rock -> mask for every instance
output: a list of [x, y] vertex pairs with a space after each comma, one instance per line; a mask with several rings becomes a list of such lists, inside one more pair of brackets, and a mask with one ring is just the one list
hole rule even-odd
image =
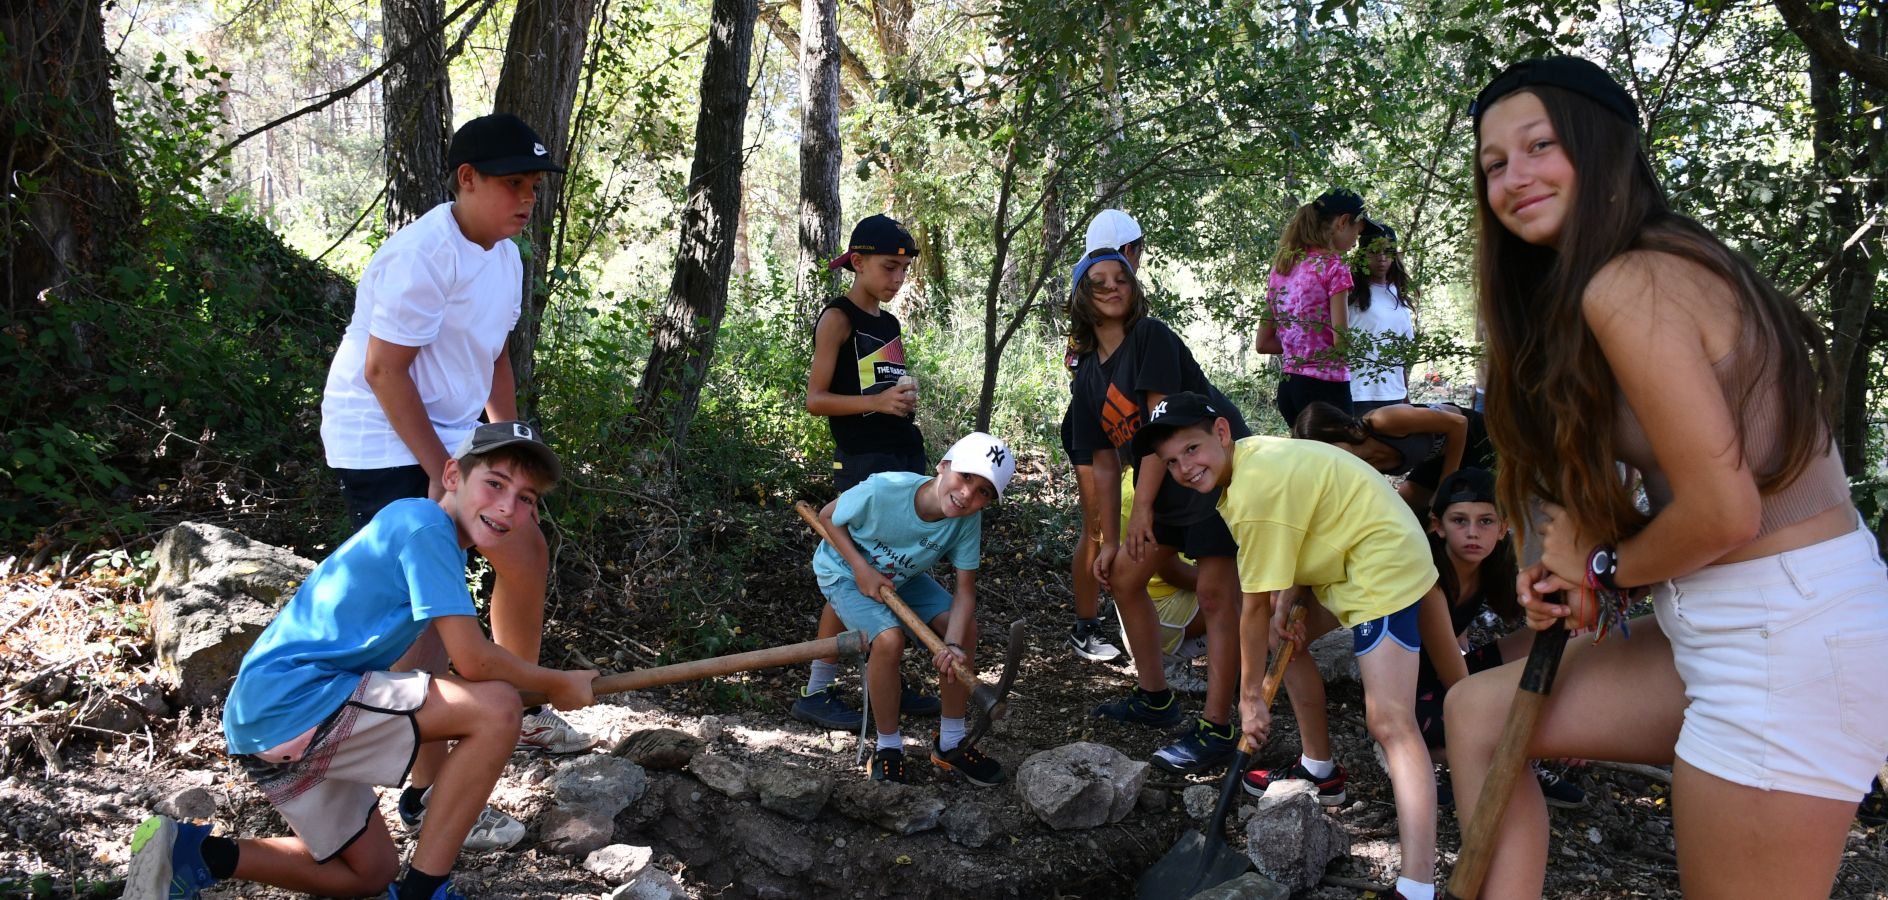
[[1354, 637], [1348, 628], [1336, 628], [1312, 643], [1309, 650], [1327, 686], [1346, 681], [1355, 683], [1361, 680], [1354, 653]]
[[708, 715], [702, 717], [698, 723], [698, 732], [701, 740], [710, 743], [720, 740], [726, 733], [726, 727], [718, 716]]
[[573, 857], [584, 857], [610, 844], [613, 838], [614, 820], [596, 808], [556, 805], [544, 812], [538, 819], [539, 847], [546, 852]]
[[114, 698], [108, 697], [101, 703], [92, 704], [79, 723], [88, 727], [123, 733], [132, 733], [140, 731], [146, 724], [144, 716], [135, 708], [119, 702]]
[[964, 801], [950, 805], [941, 816], [941, 824], [948, 838], [955, 843], [972, 848], [981, 848], [996, 845], [1012, 832], [1011, 823], [1005, 821], [998, 807], [978, 801]]
[[1164, 812], [1170, 806], [1171, 800], [1169, 792], [1158, 788], [1144, 787], [1140, 794], [1137, 803], [1138, 808], [1143, 812], [1154, 813]]
[[690, 759], [704, 745], [701, 739], [675, 729], [659, 728], [634, 732], [623, 739], [611, 750], [612, 755], [629, 759], [647, 769], [664, 770], [678, 770], [687, 765]]
[[154, 811], [181, 821], [210, 819], [215, 813], [217, 808], [214, 796], [205, 789], [198, 787], [191, 787], [175, 793], [155, 804]]
[[547, 782], [552, 791], [553, 806], [539, 818], [539, 845], [548, 852], [572, 856], [585, 856], [612, 843], [616, 815], [643, 795], [647, 788], [646, 776], [641, 767], [629, 761], [605, 755], [587, 755], [559, 769]]
[[771, 767], [750, 773], [748, 780], [750, 786], [755, 792], [762, 807], [801, 821], [811, 821], [818, 817], [835, 787], [834, 779], [826, 774], [797, 768]]
[[120, 701], [138, 710], [148, 720], [169, 718], [175, 713], [165, 699], [162, 689], [155, 685], [146, 683], [135, 685], [119, 693], [117, 697]]
[[147, 595], [152, 599], [151, 627], [157, 661], [166, 678], [178, 687], [181, 701], [190, 706], [212, 707], [226, 696], [243, 656], [278, 610], [300, 585], [315, 564], [288, 551], [250, 540], [238, 533], [207, 524], [187, 522], [168, 529], [156, 550], [158, 569]]
[[833, 796], [838, 810], [848, 817], [875, 825], [897, 834], [906, 835], [938, 828], [945, 805], [942, 799], [925, 793], [913, 786], [894, 782], [861, 780], [847, 782], [839, 786]]
[[692, 754], [687, 767], [701, 783], [734, 800], [753, 799], [756, 795], [749, 783], [749, 771], [745, 764], [724, 756], [711, 753], [705, 748]]
[[612, 844], [589, 853], [584, 862], [584, 868], [602, 878], [609, 884], [620, 885], [634, 880], [653, 860], [653, 850], [648, 847], [639, 847], [626, 844]]
[[1292, 890], [1301, 890], [1319, 884], [1328, 862], [1349, 852], [1349, 838], [1340, 825], [1324, 813], [1316, 798], [1317, 786], [1303, 779], [1274, 782], [1260, 799], [1246, 827], [1247, 854], [1261, 873]]
[[1025, 807], [1053, 829], [1068, 830], [1121, 822], [1134, 807], [1149, 775], [1149, 763], [1131, 759], [1113, 748], [1089, 742], [1081, 742], [1039, 752], [1031, 757], [1018, 769], [1016, 782]]
[[813, 838], [806, 833], [808, 829], [775, 816], [749, 815], [736, 817], [730, 827], [730, 845], [765, 849], [760, 858], [761, 863], [774, 872], [791, 879], [797, 879], [813, 868], [821, 853]]
[[685, 897], [672, 877], [667, 872], [655, 867], [647, 867], [633, 880], [618, 887], [608, 895], [609, 900], [675, 900], [675, 898]]
[[1195, 784], [1185, 788], [1182, 793], [1182, 804], [1188, 817], [1197, 820], [1202, 820], [1211, 814], [1218, 800], [1219, 790], [1211, 785]]
[[1290, 900], [1292, 890], [1257, 873], [1248, 872], [1236, 878], [1193, 895], [1192, 900]]

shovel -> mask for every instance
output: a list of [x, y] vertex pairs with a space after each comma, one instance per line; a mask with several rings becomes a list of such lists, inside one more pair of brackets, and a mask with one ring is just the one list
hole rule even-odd
[[[592, 683], [593, 695], [597, 696], [742, 672], [787, 665], [833, 656], [856, 658], [862, 654], [866, 646], [864, 631], [854, 630], [830, 638], [606, 675], [597, 676]], [[548, 702], [543, 694], [535, 692], [520, 692], [523, 705], [529, 706]]]
[[[1222, 785], [1219, 799], [1203, 833], [1195, 831], [1184, 834], [1158, 862], [1144, 873], [1139, 883], [1137, 900], [1183, 900], [1241, 875], [1250, 865], [1250, 858], [1229, 846], [1224, 837], [1224, 824], [1244, 773], [1257, 746], [1251, 734], [1242, 734]], [[1288, 640], [1282, 642], [1267, 672], [1261, 689], [1263, 706], [1269, 708], [1282, 681], [1285, 666], [1293, 652], [1295, 642]], [[1292, 611], [1291, 626], [1295, 627], [1304, 620], [1305, 610], [1299, 606]]]

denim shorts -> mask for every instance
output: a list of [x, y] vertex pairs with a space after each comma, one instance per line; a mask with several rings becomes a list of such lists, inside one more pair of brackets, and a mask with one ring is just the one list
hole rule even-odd
[[1741, 785], [1851, 802], [1861, 799], [1888, 753], [1888, 576], [1870, 532], [1861, 529], [1812, 546], [1753, 560], [1716, 566], [1654, 587], [1656, 616], [1671, 645], [1688, 702], [1675, 752], [1680, 759], [1710, 774]]
[[[821, 590], [848, 630], [864, 630], [868, 642], [883, 632], [901, 626], [896, 616], [888, 606], [861, 593], [852, 577], [845, 577], [831, 585], [822, 585]], [[952, 595], [928, 574], [920, 573], [895, 586], [898, 595], [922, 622], [928, 623], [951, 608]]]

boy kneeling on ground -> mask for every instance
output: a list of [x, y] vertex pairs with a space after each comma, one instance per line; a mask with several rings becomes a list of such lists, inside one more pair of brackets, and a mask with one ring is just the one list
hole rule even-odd
[[[822, 542], [811, 560], [820, 589], [848, 629], [865, 630], [870, 642], [867, 676], [868, 704], [879, 738], [869, 769], [871, 779], [907, 783], [900, 713], [899, 662], [907, 641], [896, 617], [879, 597], [881, 589], [889, 586], [947, 645], [933, 660], [941, 679], [942, 714], [931, 762], [983, 787], [1004, 781], [1002, 765], [963, 743], [969, 687], [955, 678], [954, 667], [960, 663], [974, 672], [976, 583], [981, 543], [981, 510], [1003, 494], [1015, 470], [1015, 456], [998, 438], [975, 431], [957, 442], [938, 464], [936, 477], [903, 472], [877, 472], [822, 508], [819, 517], [832, 542]], [[945, 591], [927, 572], [945, 559], [957, 570], [954, 595]]]
[[[1431, 761], [1413, 712], [1421, 641], [1417, 622], [1424, 595], [1436, 590], [1438, 576], [1421, 529], [1407, 505], [1381, 475], [1357, 457], [1328, 444], [1260, 435], [1234, 441], [1228, 421], [1203, 394], [1184, 392], [1167, 396], [1133, 440], [1136, 457], [1156, 454], [1176, 482], [1204, 494], [1223, 488], [1217, 509], [1237, 543], [1237, 566], [1244, 607], [1241, 618], [1242, 676], [1239, 709], [1243, 729], [1262, 743], [1269, 729], [1271, 715], [1260, 699], [1268, 648], [1276, 639], [1305, 639], [1285, 633], [1289, 603], [1273, 609], [1272, 592], [1290, 593], [1303, 584], [1317, 597], [1308, 618], [1313, 636], [1340, 623], [1353, 629], [1354, 649], [1364, 687], [1367, 731], [1382, 745], [1395, 800], [1403, 871], [1393, 896], [1405, 900], [1432, 900], [1437, 800]], [[1256, 771], [1246, 776], [1247, 792], [1264, 793]]]
[[[465, 583], [466, 548], [487, 552], [534, 530], [539, 497], [554, 486], [562, 469], [556, 456], [523, 422], [500, 422], [478, 426], [443, 470], [444, 497], [399, 499], [385, 507], [309, 575], [246, 655], [224, 711], [224, 730], [232, 754], [295, 832], [295, 837], [233, 840], [212, 835], [210, 827], [155, 816], [139, 825], [124, 896], [130, 900], [193, 898], [215, 882], [232, 877], [323, 896], [386, 895], [390, 900], [453, 900], [448, 875], [466, 838], [517, 743], [522, 710], [519, 689], [541, 692], [560, 710], [592, 704], [592, 671], [557, 671], [526, 663], [486, 638]], [[400, 786], [422, 743], [454, 742], [439, 771], [407, 873], [398, 883], [400, 854], [380, 814], [373, 785]], [[393, 671], [404, 661], [426, 671]]]

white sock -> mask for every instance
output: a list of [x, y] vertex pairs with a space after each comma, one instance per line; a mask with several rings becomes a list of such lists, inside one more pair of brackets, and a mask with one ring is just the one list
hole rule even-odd
[[1174, 655], [1186, 660], [1192, 660], [1205, 654], [1207, 647], [1205, 634], [1184, 640], [1179, 646]]
[[834, 682], [839, 664], [815, 659], [811, 665], [811, 671], [804, 694], [809, 695], [825, 688]]
[[895, 731], [889, 734], [881, 732], [877, 733], [877, 749], [892, 749], [903, 750], [904, 744], [901, 731]]
[[1335, 770], [1334, 760], [1317, 760], [1301, 754], [1300, 765], [1318, 780], [1329, 778]]
[[937, 749], [941, 752], [948, 752], [954, 749], [963, 741], [966, 732], [965, 725], [966, 720], [962, 717], [955, 718], [940, 716], [940, 732]]
[[1405, 877], [1398, 877], [1396, 884], [1396, 891], [1406, 900], [1434, 900], [1435, 888], [1433, 883], [1421, 883]]

